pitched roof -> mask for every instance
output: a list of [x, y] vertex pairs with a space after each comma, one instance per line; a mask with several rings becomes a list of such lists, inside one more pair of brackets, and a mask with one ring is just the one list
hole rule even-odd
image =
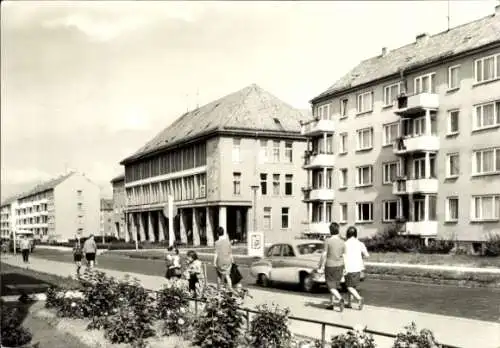
[[431, 63], [443, 58], [460, 54], [494, 43], [500, 43], [500, 15], [495, 14], [450, 29], [450, 30], [433, 35], [388, 52], [384, 55], [377, 56], [363, 61], [341, 78], [325, 91], [310, 101], [313, 102], [323, 97], [338, 93], [344, 90], [371, 82], [387, 76], [397, 74], [402, 70], [414, 68]]
[[310, 118], [253, 83], [247, 87], [184, 114], [142, 147], [133, 155], [122, 161], [122, 164], [127, 161], [139, 158], [144, 155], [162, 148], [166, 148], [207, 133], [225, 130], [244, 131], [253, 130], [300, 134], [300, 121]]
[[72, 175], [76, 173], [75, 172], [72, 172], [68, 173], [39, 184], [34, 187], [33, 188], [18, 195], [19, 200], [20, 199], [39, 193], [49, 190], [54, 188]]
[[121, 174], [113, 178], [110, 182], [113, 183], [120, 181], [123, 181], [125, 179], [125, 175], [123, 174]]
[[113, 210], [113, 201], [112, 199], [108, 199], [102, 198], [100, 202], [100, 209], [101, 211], [106, 210]]
[[19, 195], [14, 195], [7, 198], [3, 201], [1, 202], [0, 206], [4, 207], [5, 206], [9, 205], [15, 201], [19, 198]]

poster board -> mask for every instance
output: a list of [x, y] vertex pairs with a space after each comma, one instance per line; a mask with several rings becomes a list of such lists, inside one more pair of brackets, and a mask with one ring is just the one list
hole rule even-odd
[[260, 232], [253, 231], [248, 233], [247, 247], [248, 255], [249, 256], [260, 257], [264, 257], [264, 250], [265, 246], [264, 235], [262, 232]]

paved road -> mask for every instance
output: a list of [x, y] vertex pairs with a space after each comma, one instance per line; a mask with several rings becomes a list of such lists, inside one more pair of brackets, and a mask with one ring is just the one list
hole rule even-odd
[[[497, 322], [499, 318], [500, 298], [500, 290], [483, 288], [463, 288], [451, 286], [444, 286], [412, 283], [408, 282], [368, 279], [361, 284], [367, 304], [371, 305], [438, 314]], [[107, 254], [98, 257], [98, 267], [121, 271], [152, 275], [164, 275], [164, 263], [160, 260], [153, 260], [133, 259], [117, 255]], [[72, 262], [72, 254], [67, 251], [60, 251], [45, 249], [36, 249], [34, 256], [61, 262]], [[249, 274], [248, 267], [239, 267], [244, 277], [243, 283], [251, 287], [255, 286], [255, 281]], [[298, 294], [298, 290], [288, 287], [281, 286], [280, 288], [269, 290], [275, 292], [294, 292]], [[209, 281], [215, 281], [215, 270], [210, 265], [207, 269]], [[322, 298], [327, 296], [326, 290], [315, 294], [304, 294], [305, 296], [318, 297]]]

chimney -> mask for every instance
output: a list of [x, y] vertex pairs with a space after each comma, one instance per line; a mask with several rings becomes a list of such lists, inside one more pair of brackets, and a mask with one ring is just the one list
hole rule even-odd
[[386, 56], [387, 52], [387, 47], [383, 47], [382, 50], [382, 54], [381, 55], [382, 57]]
[[496, 5], [495, 8], [495, 14], [496, 16], [500, 16], [500, 4], [498, 5]]
[[428, 39], [428, 35], [427, 33], [423, 33], [416, 36], [416, 43], [424, 42]]

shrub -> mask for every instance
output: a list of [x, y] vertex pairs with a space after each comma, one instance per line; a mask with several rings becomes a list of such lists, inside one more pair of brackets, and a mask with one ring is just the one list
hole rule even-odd
[[331, 348], [376, 348], [375, 343], [373, 335], [365, 333], [363, 329], [357, 329], [355, 330], [349, 330], [348, 332], [332, 337], [331, 344]]
[[194, 339], [194, 344], [203, 348], [217, 347], [220, 348], [236, 348], [241, 334], [244, 314], [238, 310], [240, 304], [243, 297], [237, 295], [230, 291], [223, 289], [213, 296], [209, 297], [205, 306], [204, 312], [199, 320], [196, 333]]
[[432, 331], [427, 329], [423, 329], [418, 333], [416, 325], [413, 321], [411, 324], [405, 327], [405, 331], [397, 334], [396, 338], [393, 345], [393, 348], [440, 348], [441, 346], [436, 341]]
[[45, 307], [48, 308], [57, 308], [60, 306], [62, 297], [59, 293], [60, 290], [56, 287], [52, 286], [47, 289], [46, 294], [46, 298]]
[[292, 337], [291, 333], [288, 327], [288, 317], [290, 312], [289, 309], [281, 309], [277, 307], [270, 308], [265, 304], [257, 307], [258, 313], [251, 322], [249, 335], [251, 347], [260, 348], [264, 347], [275, 348], [287, 348], [290, 346]]
[[496, 257], [500, 256], [500, 234], [490, 234], [488, 237], [487, 241], [485, 243], [485, 256]]
[[154, 335], [154, 331], [152, 327], [153, 318], [151, 309], [148, 298], [146, 298], [141, 306], [135, 307], [124, 305], [119, 308], [116, 314], [109, 316], [104, 322], [104, 336], [113, 343], [131, 343], [135, 346], [144, 346], [144, 341], [145, 339]]
[[119, 296], [117, 296], [117, 284], [116, 280], [102, 272], [90, 270], [86, 270], [81, 280], [83, 297], [83, 304], [86, 316], [92, 318], [111, 314], [112, 310], [118, 307], [119, 303]]
[[189, 293], [186, 281], [176, 280], [168, 282], [159, 292], [157, 296], [157, 311], [159, 319], [163, 321], [163, 327], [165, 335], [170, 335], [174, 334], [179, 335], [185, 334], [190, 322], [190, 318], [188, 310], [189, 304]]
[[446, 254], [450, 253], [453, 248], [454, 248], [455, 244], [453, 241], [449, 240], [437, 239], [438, 240], [433, 240], [429, 241], [428, 245], [426, 247], [425, 245], [420, 248], [420, 252], [424, 253], [435, 254]]
[[1, 315], [1, 345], [8, 347], [19, 347], [29, 343], [32, 339], [32, 335], [30, 331], [21, 325], [23, 320], [24, 316], [22, 312], [19, 308], [11, 308], [2, 306]]

